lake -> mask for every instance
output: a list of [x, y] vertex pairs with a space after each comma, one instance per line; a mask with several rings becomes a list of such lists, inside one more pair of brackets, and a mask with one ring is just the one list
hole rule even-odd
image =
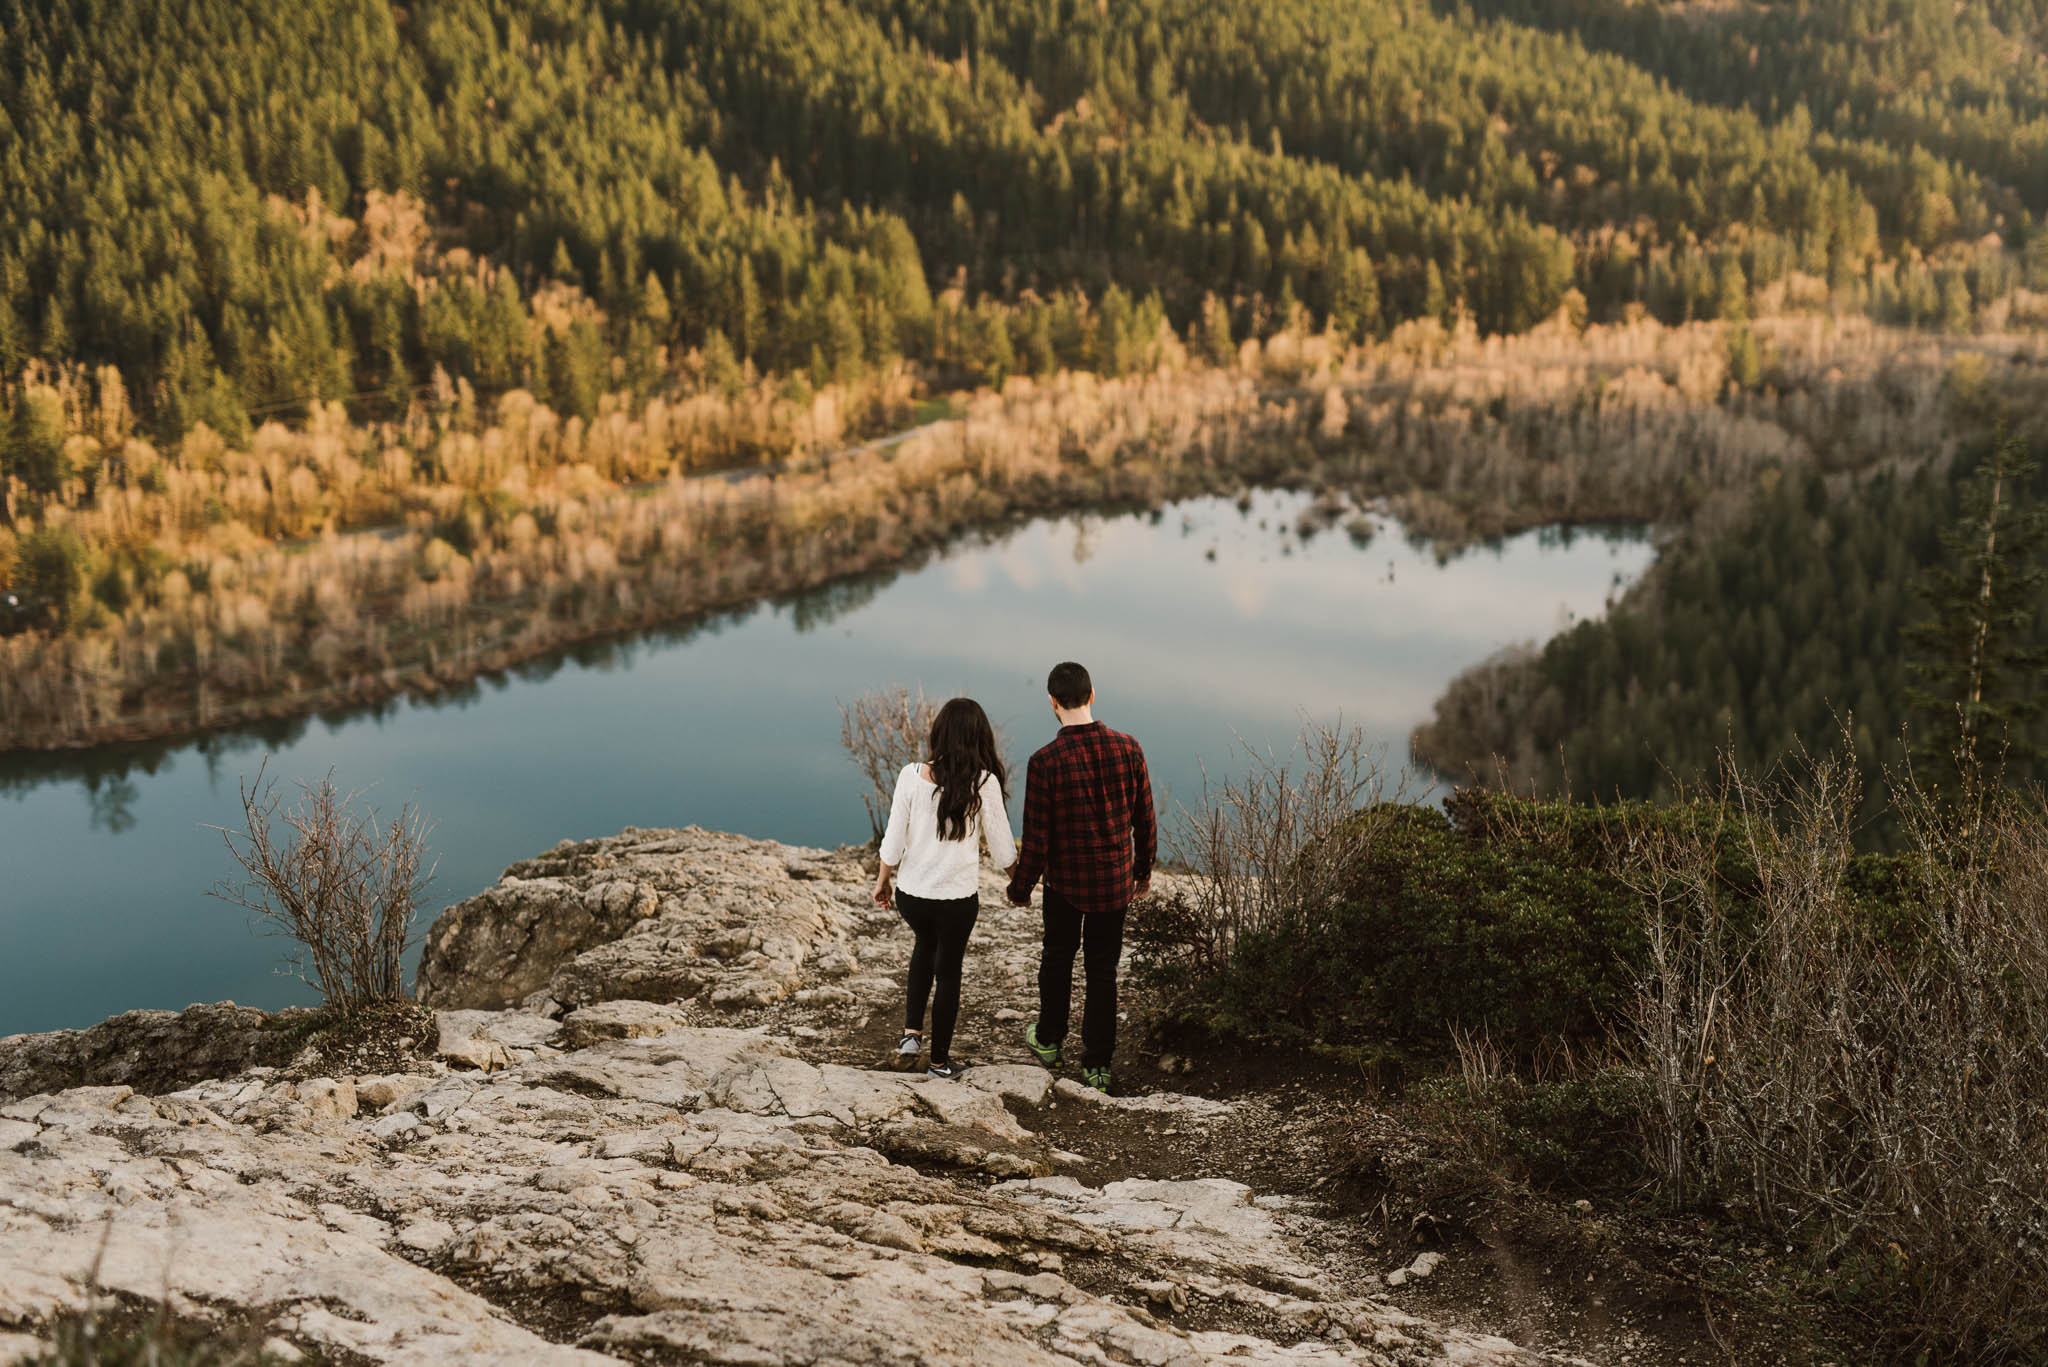
[[[1153, 513], [1040, 519], [999, 537], [966, 541], [913, 567], [673, 630], [571, 651], [444, 695], [171, 743], [0, 758], [0, 1034], [85, 1025], [122, 1010], [228, 999], [269, 1008], [312, 1000], [307, 988], [277, 971], [282, 942], [252, 934], [246, 914], [205, 894], [232, 866], [214, 829], [238, 821], [237, 784], [263, 764], [287, 785], [328, 774], [388, 814], [413, 801], [431, 818], [438, 873], [421, 920], [494, 882], [504, 866], [566, 839], [687, 823], [817, 846], [867, 840], [860, 779], [840, 747], [838, 701], [896, 683], [976, 696], [1003, 730], [1017, 764], [1054, 732], [1043, 683], [1052, 663], [1078, 658], [1095, 676], [1099, 718], [1145, 744], [1169, 831], [1173, 809], [1198, 799], [1202, 773], [1241, 769], [1239, 741], [1287, 750], [1305, 715], [1359, 724], [1396, 769], [1406, 760], [1406, 737], [1453, 675], [1511, 641], [1543, 638], [1604, 606], [1646, 568], [1655, 550], [1639, 533], [1548, 530], [1440, 558], [1387, 521], [1363, 545], [1339, 527], [1304, 539], [1295, 531], [1305, 496], [1269, 490], [1249, 500], [1198, 499]], [[1428, 799], [1442, 790], [1425, 777], [1407, 792]]]

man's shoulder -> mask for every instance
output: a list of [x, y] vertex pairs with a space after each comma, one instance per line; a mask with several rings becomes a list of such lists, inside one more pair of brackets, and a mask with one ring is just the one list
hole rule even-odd
[[1142, 756], [1142, 748], [1134, 737], [1099, 723], [1084, 729], [1066, 728], [1031, 755], [1031, 763], [1051, 762], [1062, 756], [1099, 754], [1105, 751], [1119, 751]]
[[1102, 733], [1104, 741], [1109, 745], [1142, 756], [1142, 747], [1134, 736], [1105, 726]]

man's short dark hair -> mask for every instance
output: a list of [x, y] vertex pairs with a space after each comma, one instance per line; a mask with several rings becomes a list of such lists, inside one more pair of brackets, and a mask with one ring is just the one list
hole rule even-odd
[[1057, 664], [1048, 676], [1048, 692], [1057, 704], [1068, 711], [1087, 705], [1093, 693], [1092, 681], [1087, 670], [1080, 664], [1070, 661]]

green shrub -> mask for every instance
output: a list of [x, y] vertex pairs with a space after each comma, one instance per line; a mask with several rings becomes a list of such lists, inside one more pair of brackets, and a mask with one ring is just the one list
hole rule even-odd
[[84, 600], [89, 568], [88, 552], [79, 537], [68, 527], [42, 526], [21, 540], [15, 581], [29, 621], [53, 631], [64, 631], [89, 605]]
[[1458, 830], [1443, 814], [1417, 809], [1411, 819], [1393, 825], [1357, 868], [1345, 902], [1334, 915], [1320, 970], [1332, 993], [1349, 988], [1361, 1009], [1350, 1013], [1356, 1023], [1405, 1037], [1432, 1036], [1453, 1025], [1486, 1029], [1518, 1052], [1547, 1038], [1586, 1035], [1627, 996], [1644, 934], [1631, 894], [1596, 864], [1527, 841]]
[[[1681, 840], [1711, 853], [1709, 882], [1720, 923], [1740, 938], [1756, 933], [1761, 884], [1743, 821], [1730, 809], [1713, 803], [1584, 805], [1517, 798], [1465, 788], [1445, 800], [1444, 811], [1387, 803], [1361, 811], [1356, 820], [1371, 824], [1338, 897], [1318, 913], [1226, 937], [1205, 922], [1197, 901], [1171, 900], [1143, 908], [1132, 929], [1138, 965], [1166, 993], [1170, 1012], [1224, 1034], [1284, 1038], [1341, 1046], [1392, 1041], [1440, 1045], [1453, 1029], [1481, 1030], [1509, 1054], [1524, 1058], [1561, 1042], [1605, 1039], [1631, 1005], [1647, 964], [1650, 887], [1631, 852], [1660, 841]], [[1909, 942], [1925, 931], [1910, 866], [1895, 857], [1855, 856], [1846, 882], [1852, 909], [1890, 943]]]
[[1456, 1142], [1467, 1158], [1491, 1174], [1521, 1180], [1541, 1188], [1569, 1191], [1609, 1191], [1638, 1189], [1652, 1172], [1647, 1156], [1655, 1124], [1655, 1097], [1649, 1077], [1639, 1069], [1617, 1066], [1562, 1080], [1538, 1082], [1507, 1075], [1480, 1080], [1447, 1073], [1423, 1080], [1409, 1092], [1441, 1134]]

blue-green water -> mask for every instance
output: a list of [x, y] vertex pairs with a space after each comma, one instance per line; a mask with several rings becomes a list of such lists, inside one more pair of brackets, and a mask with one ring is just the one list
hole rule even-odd
[[965, 542], [915, 568], [670, 632], [575, 651], [447, 695], [174, 744], [0, 759], [0, 1034], [87, 1024], [121, 1010], [227, 999], [268, 1007], [309, 1000], [308, 989], [276, 972], [281, 943], [252, 934], [245, 913], [204, 895], [232, 867], [214, 830], [237, 820], [237, 783], [263, 763], [287, 785], [328, 773], [388, 813], [412, 800], [431, 817], [438, 873], [423, 917], [492, 883], [504, 866], [564, 839], [612, 834], [624, 826], [698, 825], [823, 846], [868, 838], [858, 776], [840, 748], [838, 700], [897, 683], [981, 699], [1019, 759], [1053, 733], [1042, 681], [1053, 662], [1074, 657], [1094, 672], [1100, 718], [1144, 742], [1165, 811], [1198, 797], [1202, 773], [1239, 767], [1233, 736], [1285, 751], [1306, 714], [1358, 723], [1398, 767], [1411, 730], [1452, 675], [1510, 641], [1546, 637], [1575, 616], [1595, 615], [1654, 555], [1641, 537], [1534, 532], [1445, 560], [1389, 528], [1362, 547], [1337, 530], [1304, 541], [1293, 533], [1301, 496], [1263, 492], [1246, 512], [1227, 500], [1197, 500], [1151, 516], [1084, 516], [1036, 521], [998, 540]]

